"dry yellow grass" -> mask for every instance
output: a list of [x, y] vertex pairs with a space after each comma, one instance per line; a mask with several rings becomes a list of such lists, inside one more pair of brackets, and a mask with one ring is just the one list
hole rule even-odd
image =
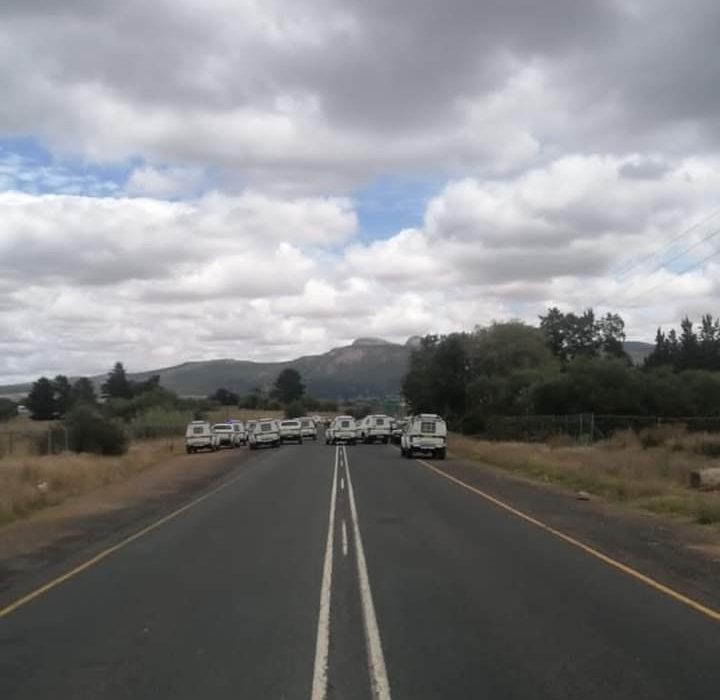
[[181, 442], [165, 440], [142, 441], [134, 442], [126, 455], [114, 457], [105, 457], [96, 455], [68, 453], [49, 456], [12, 456], [0, 460], [0, 523], [7, 523], [41, 508], [59, 503], [68, 498], [123, 479], [157, 464], [182, 448]]
[[540, 481], [553, 483], [575, 490], [584, 490], [611, 500], [622, 502], [657, 513], [671, 514], [705, 524], [720, 522], [720, 493], [698, 493], [688, 488], [690, 471], [699, 467], [720, 466], [720, 460], [707, 458], [693, 451], [695, 443], [702, 440], [701, 436], [682, 438], [676, 437], [663, 446], [643, 449], [638, 439], [625, 434], [612, 441], [592, 446], [564, 445], [553, 446], [548, 444], [492, 442], [454, 435], [451, 444], [452, 454], [484, 462]]

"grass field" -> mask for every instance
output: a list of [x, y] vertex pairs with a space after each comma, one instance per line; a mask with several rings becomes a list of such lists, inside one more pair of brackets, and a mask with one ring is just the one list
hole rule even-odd
[[134, 442], [125, 456], [107, 457], [90, 454], [65, 453], [60, 455], [42, 456], [30, 455], [7, 457], [0, 461], [0, 523], [7, 523], [30, 514], [36, 510], [62, 502], [68, 498], [94, 489], [106, 484], [120, 481], [149, 468], [183, 450], [182, 443], [176, 440], [161, 439]]
[[639, 436], [630, 432], [617, 434], [612, 440], [590, 446], [575, 445], [561, 438], [548, 444], [492, 442], [456, 435], [452, 435], [451, 448], [453, 455], [479, 461], [547, 483], [552, 483], [576, 491], [583, 490], [595, 495], [656, 513], [671, 515], [702, 524], [720, 524], [720, 492], [702, 493], [689, 489], [689, 472], [698, 468], [720, 465], [720, 460], [714, 457], [720, 449], [720, 437], [701, 434], [688, 435], [680, 432]]

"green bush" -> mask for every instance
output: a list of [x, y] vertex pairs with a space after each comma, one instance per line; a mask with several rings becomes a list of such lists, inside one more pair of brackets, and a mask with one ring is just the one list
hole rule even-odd
[[68, 432], [68, 446], [71, 451], [78, 452], [87, 452], [104, 455], [122, 455], [128, 450], [128, 439], [124, 432], [117, 424], [106, 418], [89, 406], [79, 406], [71, 411], [65, 419], [64, 424]]

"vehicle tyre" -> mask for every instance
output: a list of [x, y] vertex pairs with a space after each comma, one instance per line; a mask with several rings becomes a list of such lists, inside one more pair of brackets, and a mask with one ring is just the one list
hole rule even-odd
[[389, 439], [388, 437], [384, 437], [382, 441], [384, 445], [387, 445], [389, 441]]
[[440, 460], [444, 460], [446, 457], [446, 448], [443, 448], [436, 451], [437, 458]]
[[188, 446], [187, 448], [186, 446], [186, 452], [187, 454], [191, 454], [192, 450], [192, 448]]

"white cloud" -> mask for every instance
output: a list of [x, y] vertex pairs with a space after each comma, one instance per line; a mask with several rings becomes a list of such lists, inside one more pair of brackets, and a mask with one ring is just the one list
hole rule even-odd
[[203, 182], [203, 174], [200, 169], [169, 167], [171, 168], [158, 168], [147, 165], [134, 168], [128, 179], [126, 189], [129, 194], [136, 195], [146, 195], [151, 197], [168, 198], [186, 196], [191, 196], [197, 193]]

